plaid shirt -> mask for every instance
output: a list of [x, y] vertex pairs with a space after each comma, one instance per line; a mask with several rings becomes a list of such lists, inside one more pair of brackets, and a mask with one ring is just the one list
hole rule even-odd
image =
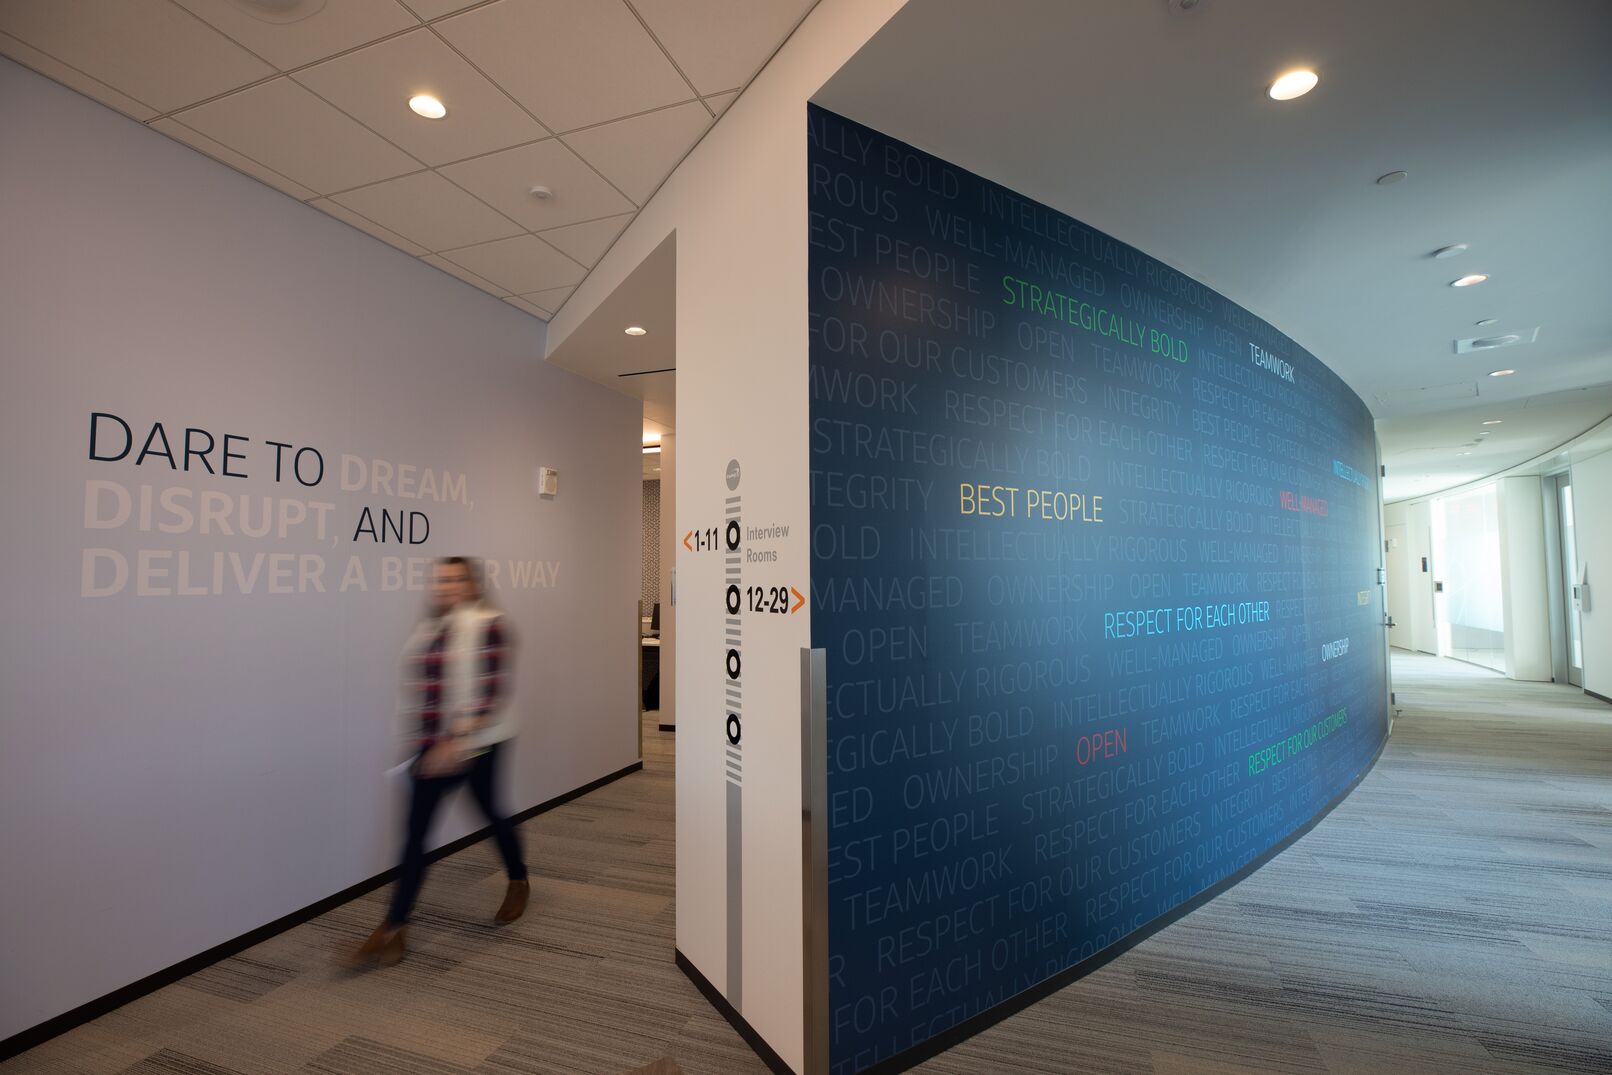
[[[445, 617], [431, 639], [413, 658], [413, 686], [418, 716], [418, 747], [423, 750], [450, 736], [451, 728], [445, 725], [443, 708], [444, 696], [444, 678], [450, 624]], [[477, 719], [485, 719], [501, 700], [505, 683], [506, 640], [501, 618], [495, 617], [487, 620], [479, 645], [473, 650], [476, 664], [476, 705], [464, 714]]]

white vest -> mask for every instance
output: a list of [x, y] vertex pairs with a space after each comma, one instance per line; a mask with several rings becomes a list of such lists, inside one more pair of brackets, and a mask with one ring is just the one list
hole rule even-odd
[[[405, 677], [402, 733], [407, 741], [416, 741], [420, 732], [418, 687], [413, 678], [414, 663], [446, 625], [443, 656], [441, 709], [444, 730], [452, 730], [458, 718], [469, 714], [481, 704], [479, 656], [488, 623], [499, 618], [499, 613], [479, 603], [459, 605], [444, 619], [435, 618], [422, 621], [416, 628], [404, 650]], [[500, 668], [502, 688], [481, 729], [464, 741], [471, 749], [483, 749], [514, 737], [516, 725], [507, 702], [511, 688], [512, 658], [506, 629], [505, 650]]]

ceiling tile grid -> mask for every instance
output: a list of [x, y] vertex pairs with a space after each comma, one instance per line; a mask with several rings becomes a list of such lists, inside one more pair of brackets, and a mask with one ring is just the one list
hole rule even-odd
[[576, 224], [540, 232], [540, 237], [590, 270], [596, 265], [634, 216], [630, 213]]
[[270, 65], [169, 0], [9, 0], [0, 6], [0, 31], [162, 113], [252, 83], [275, 73]]
[[[7, 0], [0, 4], [0, 53], [536, 316], [550, 317], [810, 9], [815, 0]], [[440, 121], [415, 115], [406, 102], [417, 93], [435, 96], [448, 110]]]
[[565, 137], [566, 144], [596, 171], [610, 179], [617, 189], [641, 206], [713, 122], [711, 114], [700, 101], [686, 103], [578, 131]]
[[[417, 25], [419, 20], [396, 0], [325, 0], [323, 4], [291, 3], [283, 1], [253, 4], [247, 0], [174, 0], [182, 7], [280, 70], [290, 70]], [[297, 18], [299, 8], [312, 9], [309, 17]]]
[[344, 206], [328, 199], [317, 199], [307, 203], [314, 207], [368, 234], [417, 257], [429, 254], [428, 250], [348, 209]]
[[[551, 133], [458, 54], [429, 28], [419, 28], [293, 74], [295, 80], [427, 164], [440, 165], [547, 137]], [[414, 95], [424, 93], [451, 104], [450, 116], [443, 121], [426, 121], [413, 114], [404, 104]]]
[[625, 3], [618, 0], [502, 0], [435, 23], [435, 29], [551, 129], [569, 130], [672, 104], [697, 96]]
[[319, 197], [318, 193], [239, 153], [186, 126], [170, 116], [152, 121], [149, 126], [184, 144], [250, 176], [292, 197], [305, 201]]
[[506, 297], [510, 294], [507, 289], [501, 289], [495, 284], [438, 255], [430, 254], [421, 256], [421, 260], [467, 283], [496, 297]]
[[449, 251], [442, 256], [463, 268], [491, 282], [506, 293], [524, 294], [551, 288], [577, 284], [586, 273], [581, 266], [532, 234], [513, 237]]
[[525, 229], [434, 172], [426, 171], [341, 193], [331, 200], [433, 252], [516, 235]]
[[8, 56], [37, 72], [134, 119], [146, 121], [159, 115], [158, 111], [100, 81], [6, 33], [0, 32], [0, 55]]

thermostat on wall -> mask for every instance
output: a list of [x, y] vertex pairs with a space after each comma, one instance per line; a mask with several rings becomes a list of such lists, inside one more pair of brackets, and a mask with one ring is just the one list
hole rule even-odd
[[546, 498], [552, 498], [557, 495], [558, 479], [558, 471], [548, 467], [539, 467], [536, 487], [539, 495]]

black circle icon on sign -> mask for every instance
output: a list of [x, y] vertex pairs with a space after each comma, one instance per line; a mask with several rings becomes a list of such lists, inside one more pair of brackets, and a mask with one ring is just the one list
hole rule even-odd
[[729, 615], [738, 615], [740, 608], [740, 592], [737, 585], [728, 585], [726, 592], [726, 608]]
[[737, 520], [729, 520], [726, 527], [725, 535], [727, 550], [731, 552], [736, 550], [739, 544], [741, 533], [739, 524]]
[[737, 714], [732, 713], [728, 713], [726, 724], [726, 734], [731, 745], [738, 745], [740, 741], [741, 731], [741, 726]]
[[739, 678], [740, 668], [740, 656], [738, 650], [734, 649], [728, 649], [726, 657], [726, 666], [728, 678], [735, 680]]

